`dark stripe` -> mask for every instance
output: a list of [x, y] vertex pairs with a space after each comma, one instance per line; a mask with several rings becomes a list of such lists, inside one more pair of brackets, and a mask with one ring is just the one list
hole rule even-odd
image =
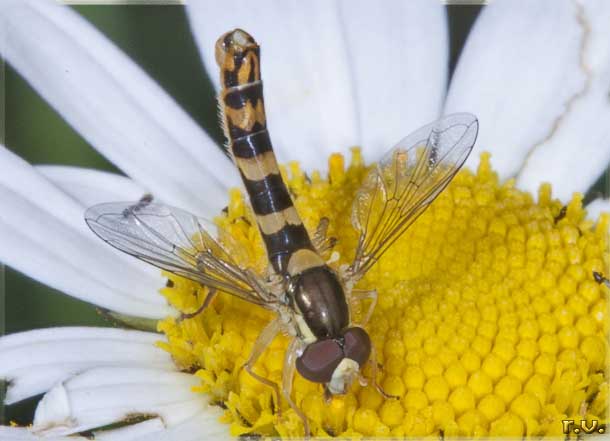
[[304, 248], [309, 249], [313, 249], [305, 227], [302, 225], [287, 225], [277, 232], [270, 235], [262, 234], [268, 253], [269, 259], [277, 272], [282, 273], [286, 271], [289, 258], [296, 251]]
[[[257, 80], [256, 79], [257, 73], [255, 69], [251, 69], [248, 76], [248, 83], [252, 83]], [[257, 59], [260, 63], [260, 59], [257, 53]], [[258, 50], [257, 51], [258, 53]], [[260, 75], [259, 76], [260, 78]]]
[[239, 127], [235, 125], [229, 120], [227, 123], [228, 127], [228, 131], [231, 138], [234, 142], [239, 140], [250, 135], [261, 131], [266, 130], [266, 125], [255, 122], [251, 130], [246, 130]]
[[[228, 33], [223, 40], [226, 56], [232, 56], [233, 70], [226, 69], [231, 60], [227, 60], [222, 64], [221, 81], [223, 88], [222, 102], [225, 112], [245, 112], [244, 108], [250, 103], [255, 108], [264, 104], [262, 83], [251, 84], [260, 80], [259, 64], [260, 60], [260, 51], [258, 47], [250, 47], [243, 51], [229, 50], [232, 46], [235, 50], [234, 33]], [[249, 181], [240, 170], [245, 187], [249, 195], [251, 207], [256, 215], [262, 216], [281, 211], [293, 206], [289, 192], [280, 174], [271, 174], [258, 181]], [[304, 225], [287, 225], [275, 233], [267, 235], [261, 231], [266, 247], [270, 262], [276, 271], [281, 274], [286, 273], [290, 256], [297, 250], [305, 248], [314, 250]], [[265, 152], [273, 152], [271, 142], [266, 127], [266, 122], [256, 122], [249, 131], [233, 124], [225, 113], [226, 132], [234, 158], [254, 159]], [[247, 56], [253, 64], [248, 73], [248, 77], [239, 82], [238, 74]], [[250, 38], [249, 43], [257, 44]]]
[[232, 150], [235, 157], [247, 159], [252, 158], [258, 155], [272, 150], [271, 142], [268, 131], [264, 129], [264, 131], [249, 135], [236, 140], [232, 143]]
[[273, 174], [266, 176], [264, 179], [257, 181], [248, 180], [242, 173], [242, 178], [249, 195], [253, 211], [258, 215], [265, 215], [280, 211], [290, 207], [293, 205], [290, 195], [282, 179], [280, 174]]
[[259, 100], [263, 101], [263, 87], [262, 82], [248, 84], [240, 88], [227, 91], [224, 96], [224, 102], [225, 106], [235, 109], [240, 109], [244, 107], [249, 101], [255, 108]]
[[[254, 48], [250, 48], [242, 52], [236, 52], [233, 54], [234, 66], [235, 66], [233, 70], [224, 69], [222, 73], [224, 79], [223, 84], [226, 89], [240, 85], [238, 78], [238, 73], [244, 59], [249, 52], [254, 52], [256, 58], [259, 59], [260, 51], [258, 47]], [[254, 81], [254, 69], [252, 69], [248, 79], [248, 83]], [[231, 56], [229, 53], [227, 56]]]

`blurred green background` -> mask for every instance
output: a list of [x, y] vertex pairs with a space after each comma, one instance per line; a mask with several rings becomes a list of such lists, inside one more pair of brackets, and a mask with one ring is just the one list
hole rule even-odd
[[[188, 113], [221, 144], [222, 133], [217, 124], [215, 94], [201, 62], [189, 29], [183, 6], [150, 6], [122, 5], [118, 6], [75, 6], [76, 10], [100, 30], [141, 66], [186, 109]], [[115, 167], [97, 153], [54, 112], [7, 64], [5, 70], [5, 145], [32, 164], [67, 164], [119, 172]], [[0, 316], [0, 332], [10, 333], [51, 326], [82, 325], [109, 326], [108, 322], [97, 313], [95, 307], [57, 292], [22, 275], [9, 268], [4, 268], [4, 275], [0, 269], [0, 286], [5, 286], [5, 307]], [[470, 27], [480, 10], [479, 6], [448, 6], [451, 41], [451, 66], [453, 66]], [[27, 424], [31, 419], [36, 399], [31, 399], [5, 409], [3, 422], [14, 421]], [[607, 188], [606, 181], [600, 180], [598, 188]], [[2, 300], [0, 288], [0, 306]]]

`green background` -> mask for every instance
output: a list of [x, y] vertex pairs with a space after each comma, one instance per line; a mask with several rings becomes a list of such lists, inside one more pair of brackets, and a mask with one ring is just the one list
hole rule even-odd
[[[74, 8], [100, 30], [141, 66], [171, 95], [181, 104], [186, 111], [220, 143], [222, 135], [217, 123], [214, 92], [201, 62], [182, 6], [149, 6], [123, 5], [119, 6], [78, 6]], [[94, 168], [117, 172], [116, 168], [94, 150], [6, 64], [4, 73], [5, 95], [5, 145], [32, 164], [63, 164]], [[0, 322], [0, 332], [10, 333], [51, 326], [82, 325], [109, 326], [108, 322], [97, 314], [95, 307], [62, 294], [6, 267], [3, 275], [0, 269], [0, 286], [5, 285], [5, 323]], [[454, 63], [470, 27], [480, 9], [476, 6], [448, 6], [451, 37], [451, 67]], [[4, 423], [13, 420], [23, 424], [30, 422], [37, 399], [31, 399], [5, 409]], [[605, 181], [600, 180], [598, 188], [605, 188]]]

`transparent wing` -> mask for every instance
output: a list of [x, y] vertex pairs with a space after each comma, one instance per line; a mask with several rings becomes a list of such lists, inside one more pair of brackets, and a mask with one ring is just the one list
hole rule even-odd
[[350, 269], [356, 280], [363, 276], [379, 258], [406, 230], [448, 184], [462, 166], [472, 149], [478, 133], [478, 122], [476, 116], [466, 113], [460, 113], [447, 116], [416, 131], [399, 142], [371, 171], [364, 181], [355, 199], [352, 210], [352, 223], [360, 234], [355, 259]]
[[215, 228], [212, 223], [180, 209], [150, 202], [149, 198], [136, 203], [106, 203], [90, 207], [85, 214], [85, 219], [90, 228], [103, 240], [118, 249], [139, 259], [175, 274], [223, 291], [259, 305], [270, 307], [274, 300], [264, 288], [261, 281], [250, 271], [237, 265], [228, 253], [215, 239], [211, 233]]

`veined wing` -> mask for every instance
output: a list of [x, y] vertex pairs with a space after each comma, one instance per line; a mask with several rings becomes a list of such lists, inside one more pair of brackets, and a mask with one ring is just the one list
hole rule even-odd
[[459, 113], [444, 117], [435, 122], [425, 126], [403, 139], [376, 165], [365, 179], [355, 199], [352, 211], [352, 223], [360, 234], [355, 259], [349, 270], [356, 281], [363, 276], [389, 247], [397, 240], [448, 184], [463, 164], [473, 148], [478, 132], [478, 122], [476, 116], [466, 113]]
[[152, 203], [150, 199], [143, 199], [139, 202], [115, 203], [99, 204], [88, 209], [85, 214], [85, 219], [90, 228], [103, 240], [119, 250], [160, 268], [259, 305], [271, 308], [274, 299], [265, 289], [261, 280], [249, 270], [238, 266], [224, 248], [218, 243], [210, 232], [215, 228], [212, 223], [180, 209], [156, 203]]

